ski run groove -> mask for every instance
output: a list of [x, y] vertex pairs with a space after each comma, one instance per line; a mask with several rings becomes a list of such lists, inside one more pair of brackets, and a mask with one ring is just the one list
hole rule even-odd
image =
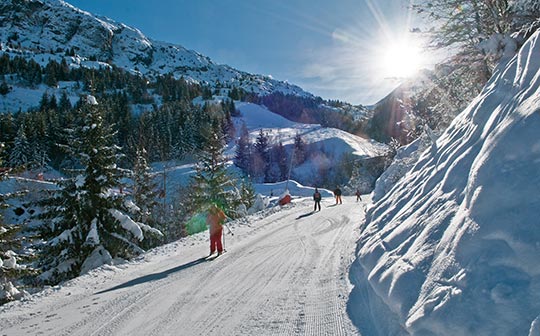
[[360, 224], [363, 219], [363, 205], [355, 202], [353, 197], [344, 197], [344, 205], [333, 206], [331, 199], [323, 200], [322, 211], [309, 215], [314, 204], [307, 198], [263, 218], [251, 217], [249, 225], [233, 224], [234, 236], [227, 234], [225, 238], [226, 253], [211, 262], [200, 260], [208, 251], [207, 231], [188, 244], [174, 243], [151, 252], [139, 261], [130, 263], [121, 268], [115, 267], [95, 271], [37, 295], [32, 300], [9, 304], [0, 310], [1, 329], [0, 335], [243, 335], [359, 335], [346, 312], [349, 293], [352, 288], [348, 279], [349, 266], [353, 260]]

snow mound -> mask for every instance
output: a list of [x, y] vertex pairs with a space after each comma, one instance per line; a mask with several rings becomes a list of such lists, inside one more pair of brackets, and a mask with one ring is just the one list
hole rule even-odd
[[[368, 291], [377, 310], [388, 312], [390, 318], [368, 323], [371, 333], [392, 329], [385, 325], [391, 319], [399, 322], [394, 328], [410, 334], [433, 335], [525, 335], [537, 332], [540, 312], [540, 222], [538, 218], [540, 181], [540, 61], [540, 31], [537, 31], [508, 63], [498, 68], [482, 92], [439, 138], [436, 148], [425, 150], [416, 165], [368, 213], [366, 224], [358, 243], [358, 253], [351, 277], [357, 286], [350, 297], [355, 298], [355, 291]], [[352, 302], [348, 303], [352, 312], [361, 311], [367, 302]]]

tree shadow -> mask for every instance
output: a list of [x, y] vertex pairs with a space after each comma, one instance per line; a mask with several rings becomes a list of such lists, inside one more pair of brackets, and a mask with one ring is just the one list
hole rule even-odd
[[130, 287], [148, 282], [160, 280], [165, 278], [169, 275], [176, 272], [195, 266], [206, 261], [205, 257], [201, 258], [176, 267], [166, 270], [162, 272], [150, 274], [137, 278], [116, 286], [96, 293], [94, 294], [101, 294], [112, 291], [124, 288]]

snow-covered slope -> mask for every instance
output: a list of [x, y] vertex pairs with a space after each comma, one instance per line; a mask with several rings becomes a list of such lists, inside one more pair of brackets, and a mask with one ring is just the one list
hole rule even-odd
[[251, 140], [255, 140], [258, 134], [261, 129], [268, 134], [271, 143], [282, 142], [284, 146], [293, 145], [295, 134], [300, 134], [306, 144], [318, 143], [323, 147], [339, 156], [344, 153], [350, 153], [362, 157], [366, 157], [379, 156], [384, 154], [389, 150], [386, 145], [354, 135], [338, 129], [323, 127], [318, 124], [306, 124], [293, 122], [281, 116], [270, 111], [264, 107], [259, 105], [248, 103], [239, 102], [235, 105], [242, 115], [236, 126], [244, 121], [250, 133]]
[[226, 234], [224, 239], [227, 252], [214, 261], [206, 262], [202, 257], [208, 254], [208, 235], [207, 231], [155, 249], [133, 262], [112, 266], [106, 265], [87, 274], [46, 290], [23, 300], [0, 307], [1, 335], [185, 335], [359, 335], [345, 309], [350, 288], [346, 273], [353, 258], [354, 245], [359, 233], [357, 224], [363, 216], [362, 207], [351, 197], [345, 197], [343, 205], [333, 206], [333, 198], [323, 197], [323, 211], [311, 214], [312, 201], [308, 199], [298, 200], [280, 210], [273, 209], [242, 220], [229, 223], [234, 235]]
[[[209, 58], [197, 52], [188, 50], [181, 46], [152, 40], [137, 29], [104, 17], [97, 17], [60, 0], [3, 0], [0, 4], [0, 42], [2, 51], [33, 59], [44, 66], [50, 59], [60, 62], [64, 57], [71, 66], [95, 67], [100, 66], [107, 67], [112, 64], [130, 71], [151, 77], [160, 74], [172, 73], [177, 78], [183, 77], [189, 80], [214, 86], [218, 83], [240, 87], [250, 92], [265, 94], [278, 91], [283, 93], [304, 96], [313, 96], [297, 86], [262, 75], [254, 75], [215, 63]], [[66, 51], [75, 50], [75, 56], [66, 56]]]
[[401, 181], [370, 210], [363, 233], [358, 243], [358, 257], [351, 276], [357, 284], [352, 297], [362, 295], [371, 307], [368, 314], [364, 304], [351, 306], [349, 310], [368, 321], [359, 328], [367, 334], [474, 335], [538, 335], [540, 315], [540, 222], [540, 136], [540, 32], [536, 32], [513, 59], [497, 70], [480, 95], [454, 121], [437, 142], [437, 147], [424, 152], [415, 166]]
[[[324, 152], [325, 157], [319, 156], [311, 156], [301, 165], [293, 169], [291, 177], [302, 184], [314, 186], [315, 182], [313, 177], [318, 175], [322, 166], [326, 165], [336, 167], [343, 156], [351, 154], [354, 158], [351, 160], [361, 160], [384, 156], [389, 152], [388, 146], [377, 142], [354, 135], [338, 129], [323, 127], [318, 124], [305, 124], [290, 121], [277, 114], [273, 113], [263, 106], [249, 103], [237, 102], [236, 106], [242, 116], [235, 119], [236, 129], [240, 130], [241, 124], [245, 123], [250, 135], [250, 140], [254, 144], [261, 130], [267, 135], [271, 144], [282, 143], [289, 154], [292, 152], [295, 135], [300, 135], [305, 144], [313, 149]], [[228, 157], [233, 157], [236, 149], [232, 146], [227, 152]], [[366, 179], [373, 178], [373, 182], [377, 178], [365, 175]]]

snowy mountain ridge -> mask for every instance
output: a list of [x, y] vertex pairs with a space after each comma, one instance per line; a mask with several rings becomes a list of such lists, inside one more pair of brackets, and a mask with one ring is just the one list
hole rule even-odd
[[[61, 61], [64, 57], [70, 66], [105, 67], [112, 65], [150, 77], [171, 73], [177, 78], [183, 77], [189, 81], [212, 86], [225, 85], [235, 86], [257, 94], [266, 94], [277, 92], [308, 97], [313, 96], [297, 86], [262, 75], [253, 75], [233, 68], [229, 66], [216, 64], [208, 57], [178, 45], [153, 40], [145, 36], [140, 30], [104, 17], [98, 17], [77, 8], [62, 0], [4, 0], [0, 5], [0, 45], [2, 50], [11, 54], [32, 58], [44, 66], [50, 60]], [[75, 56], [66, 56], [66, 51], [75, 50]]]
[[540, 250], [540, 232], [538, 219], [540, 180], [540, 140], [538, 136], [540, 91], [540, 31], [536, 31], [511, 60], [498, 68], [479, 96], [459, 115], [431, 148], [423, 152], [417, 163], [368, 213], [365, 227], [358, 243], [358, 251], [351, 278], [356, 279], [357, 287], [351, 296], [369, 297], [371, 308], [370, 312], [354, 312], [368, 319], [370, 314], [389, 317], [363, 326], [367, 334], [470, 335], [540, 335], [540, 268], [537, 262]]

